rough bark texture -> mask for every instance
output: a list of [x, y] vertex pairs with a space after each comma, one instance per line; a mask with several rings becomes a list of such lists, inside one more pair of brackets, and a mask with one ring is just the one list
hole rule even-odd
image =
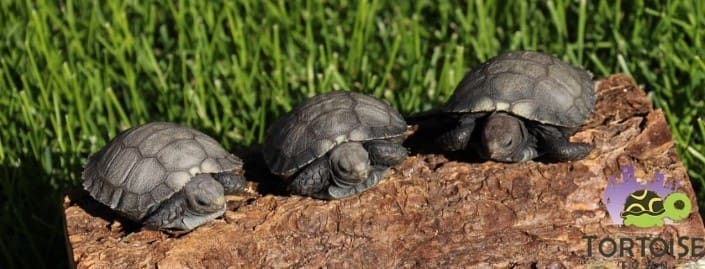
[[[654, 109], [645, 95], [629, 77], [615, 75], [600, 81], [596, 111], [572, 140], [591, 143], [596, 147], [586, 159], [570, 163], [548, 163], [532, 162], [509, 164], [492, 162], [470, 163], [449, 160], [444, 155], [415, 154], [393, 169], [379, 186], [358, 196], [338, 201], [322, 201], [299, 197], [273, 194], [229, 198], [230, 209], [224, 217], [184, 235], [145, 230], [118, 217], [79, 191], [71, 191], [65, 200], [67, 239], [74, 263], [80, 268], [121, 268], [148, 267], [170, 268], [315, 267], [359, 267], [374, 268], [467, 266], [471, 267], [570, 268], [594, 266], [606, 261], [649, 262], [668, 262], [670, 266], [693, 258], [689, 256], [678, 259], [676, 254], [657, 257], [647, 248], [645, 257], [639, 254], [640, 241], [635, 241], [633, 257], [602, 257], [594, 241], [589, 257], [585, 236], [596, 235], [597, 239], [646, 236], [670, 239], [678, 236], [703, 237], [705, 233], [691, 184], [684, 168], [678, 159], [667, 124], [661, 111]], [[609, 178], [620, 175], [620, 167], [634, 166], [637, 179], [650, 181], [654, 172], [664, 173], [667, 180], [678, 182], [680, 191], [687, 193], [693, 203], [692, 214], [684, 220], [660, 227], [644, 229], [613, 224], [601, 199]], [[255, 174], [249, 180], [272, 180], [267, 174]], [[608, 252], [612, 249], [608, 244], [604, 250]]]

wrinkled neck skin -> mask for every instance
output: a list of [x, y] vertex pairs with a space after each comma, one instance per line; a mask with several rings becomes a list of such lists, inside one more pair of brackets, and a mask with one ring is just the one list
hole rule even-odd
[[146, 227], [154, 229], [171, 229], [189, 231], [224, 214], [225, 210], [225, 205], [221, 210], [208, 214], [200, 214], [190, 209], [183, 190], [181, 190], [165, 201], [163, 201], [157, 209], [146, 217], [144, 218], [143, 223]]
[[330, 184], [324, 191], [326, 196], [331, 196], [327, 199], [338, 199], [349, 196], [358, 192], [358, 189], [366, 189], [365, 185], [369, 180], [365, 180], [361, 182], [352, 182], [348, 179], [342, 178], [339, 176], [331, 169], [330, 174]]
[[[338, 177], [335, 173], [331, 172], [331, 176], [330, 176], [332, 184], [340, 188], [351, 188], [357, 185], [361, 184], [362, 183], [357, 183], [351, 182], [348, 180]], [[365, 181], [361, 182], [364, 183]]]
[[341, 180], [333, 175], [331, 177], [332, 184], [325, 189], [322, 194], [317, 195], [317, 197], [325, 199], [340, 199], [361, 193], [377, 185], [381, 181], [388, 170], [388, 167], [384, 166], [374, 166], [371, 171], [367, 180], [359, 183], [352, 183]]
[[369, 177], [369, 173], [371, 169], [371, 165], [368, 153], [360, 143], [356, 142], [348, 142], [339, 145], [332, 149], [329, 155], [329, 166], [331, 167], [332, 175], [336, 182], [342, 184], [341, 187], [352, 184], [353, 185], [366, 181]]
[[375, 170], [371, 165], [368, 153], [360, 143], [356, 142], [347, 142], [337, 146], [331, 151], [329, 156], [330, 178], [330, 185], [324, 190], [326, 199], [340, 199], [363, 191], [377, 184], [378, 180]]

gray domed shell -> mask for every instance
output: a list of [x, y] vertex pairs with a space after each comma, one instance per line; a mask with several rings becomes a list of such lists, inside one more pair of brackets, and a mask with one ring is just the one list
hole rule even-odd
[[469, 113], [503, 111], [531, 120], [537, 121], [542, 123], [565, 127], [576, 127], [581, 125], [587, 118], [594, 108], [596, 98], [595, 91], [595, 84], [590, 73], [582, 69], [573, 66], [545, 53], [530, 51], [517, 51], [503, 54], [495, 57], [475, 68], [465, 76], [447, 103], [440, 110], [449, 113]]
[[242, 172], [243, 163], [239, 158], [225, 151], [217, 141], [200, 131], [171, 123], [154, 122], [126, 130], [118, 135], [102, 149], [90, 158], [82, 174], [84, 188], [98, 201], [122, 213], [133, 220], [139, 221], [157, 205], [179, 191], [195, 175], [201, 173], [216, 173], [228, 171]]
[[336, 145], [350, 141], [364, 141], [380, 139], [389, 139], [402, 137], [407, 130], [406, 122], [399, 112], [384, 101], [360, 93], [340, 91], [319, 95], [305, 101], [277, 121], [269, 128], [263, 150], [265, 160], [272, 173], [288, 177], [304, 166], [324, 155]]

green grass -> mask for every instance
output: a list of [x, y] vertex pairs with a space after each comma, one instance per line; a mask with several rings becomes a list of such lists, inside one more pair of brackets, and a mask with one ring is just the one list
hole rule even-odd
[[467, 69], [503, 51], [521, 49], [544, 50], [591, 70], [599, 78], [618, 71], [632, 76], [647, 90], [654, 103], [666, 113], [680, 155], [701, 197], [705, 199], [705, 102], [705, 18], [705, 2], [696, 0], [640, 1], [611, 1], [563, 0], [514, 2], [469, 0], [461, 6], [450, 0], [428, 1], [222, 1], [166, 1], [144, 5], [143, 1], [22, 1], [0, 0], [0, 126], [0, 267], [53, 267], [66, 261], [60, 211], [64, 188], [78, 185], [82, 164], [112, 136], [132, 125], [158, 120], [174, 121], [198, 128], [220, 140], [228, 148], [260, 142], [269, 123], [306, 97], [337, 89], [360, 91], [386, 98], [404, 113], [426, 110], [446, 100]]

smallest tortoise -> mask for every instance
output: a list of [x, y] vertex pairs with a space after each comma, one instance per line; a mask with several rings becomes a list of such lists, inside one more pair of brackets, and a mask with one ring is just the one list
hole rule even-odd
[[439, 137], [438, 143], [444, 150], [452, 151], [465, 149], [469, 145], [475, 129], [479, 129], [480, 155], [492, 160], [506, 162], [518, 162], [530, 160], [543, 155], [553, 160], [560, 161], [578, 160], [584, 157], [590, 152], [591, 146], [584, 143], [571, 143], [568, 139], [593, 111], [596, 98], [595, 91], [595, 84], [590, 73], [582, 69], [573, 66], [545, 53], [530, 51], [517, 51], [499, 55], [480, 65], [467, 74], [459, 84], [448, 102], [439, 109], [441, 114], [455, 118], [457, 125], [451, 130]]
[[295, 107], [292, 112], [282, 117], [269, 128], [263, 148], [264, 158], [271, 172], [289, 181], [288, 190], [293, 193], [323, 199], [338, 199], [362, 192], [378, 184], [389, 167], [402, 161], [407, 155], [407, 149], [401, 145], [408, 128], [405, 121], [399, 113], [387, 103], [372, 97], [359, 93], [338, 91], [316, 96]]
[[118, 135], [101, 150], [90, 157], [82, 175], [84, 188], [98, 201], [110, 207], [131, 220], [142, 223], [148, 228], [163, 229], [191, 230], [223, 214], [226, 206], [224, 194], [237, 192], [244, 188], [245, 181], [242, 175], [242, 161], [237, 157], [225, 151], [214, 139], [199, 131], [171, 123], [154, 122], [126, 130]]

